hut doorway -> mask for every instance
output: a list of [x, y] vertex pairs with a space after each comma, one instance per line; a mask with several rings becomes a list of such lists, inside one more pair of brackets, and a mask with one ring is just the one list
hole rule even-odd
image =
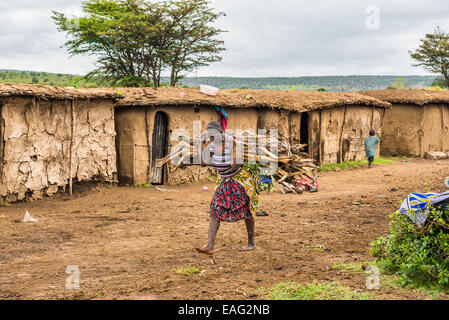
[[300, 143], [303, 144], [307, 144], [307, 146], [303, 149], [305, 153], [309, 153], [309, 114], [305, 112], [301, 113], [300, 135]]
[[157, 112], [154, 119], [154, 126], [152, 138], [152, 149], [151, 170], [150, 183], [156, 185], [160, 185], [164, 183], [164, 177], [166, 166], [157, 169], [156, 165], [157, 159], [163, 158], [167, 155], [168, 151], [168, 119], [167, 115], [163, 112]]

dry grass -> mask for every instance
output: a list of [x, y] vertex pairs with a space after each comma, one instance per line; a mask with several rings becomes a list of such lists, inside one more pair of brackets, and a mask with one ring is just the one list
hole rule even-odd
[[421, 105], [434, 104], [445, 103], [449, 103], [449, 91], [432, 90], [416, 89], [387, 89], [389, 90], [368, 91], [360, 92], [361, 94], [392, 103], [412, 104]]
[[106, 98], [113, 99], [122, 97], [116, 91], [101, 89], [84, 89], [80, 90], [49, 86], [26, 84], [0, 84], [0, 97], [15, 96], [29, 96], [47, 100], [51, 100], [86, 99], [96, 99]]
[[197, 89], [190, 89], [169, 87], [157, 88], [159, 89], [147, 88], [130, 88], [110, 89], [111, 93], [118, 91], [124, 94], [124, 98], [117, 102], [117, 106], [145, 106], [168, 105], [212, 105], [243, 108], [260, 107], [275, 108], [300, 111], [306, 111], [350, 105], [355, 105], [372, 106], [385, 108], [389, 108], [391, 104], [379, 100], [356, 93], [316, 92], [295, 91], [297, 92], [285, 91], [253, 90], [223, 90], [219, 92], [217, 96], [210, 96], [203, 94]]

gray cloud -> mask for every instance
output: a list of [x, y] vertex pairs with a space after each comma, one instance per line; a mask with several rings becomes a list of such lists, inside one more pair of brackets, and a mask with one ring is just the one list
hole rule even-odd
[[76, 73], [85, 73], [91, 70], [95, 59], [91, 57], [75, 57], [70, 59], [65, 49], [60, 48], [65, 41], [65, 35], [57, 32], [56, 27], [51, 19], [52, 11], [61, 11], [73, 14], [77, 14], [81, 13], [79, 0], [61, 0], [55, 1], [45, 0], [33, 1], [21, 0], [17, 1], [9, 0], [0, 2], [0, 20], [2, 24], [0, 31], [0, 69], [23, 69], [41, 71]]
[[[291, 0], [211, 0], [214, 7], [228, 14], [218, 22], [219, 27], [229, 31], [222, 35], [227, 49], [223, 56], [223, 61], [197, 71], [200, 76], [293, 76], [316, 75], [385, 74], [427, 74], [424, 70], [413, 67], [407, 51], [416, 47], [425, 33], [430, 32], [438, 25], [449, 31], [449, 4], [448, 0], [413, 1], [397, 0], [393, 1], [381, 0], [327, 0], [317, 1]], [[81, 1], [74, 0], [8, 1], [0, 3], [0, 20], [2, 24], [0, 31], [0, 68], [31, 69], [58, 72], [84, 73], [92, 69], [95, 59], [91, 57], [77, 57], [69, 59], [65, 49], [60, 48], [66, 38], [63, 34], [59, 34], [50, 18], [52, 10], [78, 13]], [[370, 4], [380, 8], [380, 27], [377, 31], [366, 28], [367, 8]]]

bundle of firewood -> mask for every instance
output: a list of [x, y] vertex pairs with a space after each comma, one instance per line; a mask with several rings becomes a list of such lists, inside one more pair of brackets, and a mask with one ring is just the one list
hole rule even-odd
[[[255, 161], [264, 167], [268, 167], [273, 163], [277, 163], [277, 169], [276, 173], [272, 175], [274, 186], [283, 193], [301, 193], [301, 191], [296, 185], [296, 179], [307, 177], [315, 181], [317, 167], [314, 163], [314, 159], [309, 159], [308, 154], [301, 151], [307, 146], [300, 143], [292, 146], [286, 139], [278, 139], [271, 137], [252, 135], [247, 133], [243, 135], [236, 136], [236, 140], [241, 143], [242, 155], [243, 161], [253, 163]], [[161, 167], [172, 161], [175, 166], [175, 170], [183, 166], [192, 165], [194, 159], [199, 159], [198, 152], [198, 148], [194, 147], [193, 140], [187, 137], [180, 137], [180, 141], [170, 154], [162, 159], [158, 159], [157, 163], [157, 167]]]
[[[298, 194], [304, 191], [298, 187], [296, 183], [297, 180], [303, 178], [307, 177], [316, 182], [316, 174], [318, 167], [314, 163], [314, 159], [309, 159], [308, 154], [300, 152], [300, 151], [304, 146], [297, 145], [287, 150], [291, 150], [290, 156], [288, 156], [289, 162], [279, 162], [277, 171], [275, 175], [274, 174], [276, 187], [283, 193], [288, 193], [292, 192]], [[299, 152], [295, 153], [292, 149], [297, 146]]]

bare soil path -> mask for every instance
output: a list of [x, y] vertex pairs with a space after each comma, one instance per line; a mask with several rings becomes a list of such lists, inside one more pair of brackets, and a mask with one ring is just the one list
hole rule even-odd
[[[211, 182], [166, 188], [170, 192], [164, 192], [151, 188], [130, 188], [104, 187], [70, 199], [66, 196], [34, 202], [14, 204], [10, 207], [0, 207], [0, 299], [261, 299], [261, 287], [270, 288], [278, 282], [295, 281], [306, 283], [314, 281], [337, 281], [356, 290], [364, 291], [366, 275], [346, 273], [331, 267], [338, 263], [352, 263], [372, 260], [369, 254], [370, 241], [388, 233], [389, 216], [409, 192], [446, 191], [443, 180], [449, 173], [449, 161], [435, 161], [417, 160], [411, 162], [403, 161], [370, 168], [320, 173], [320, 190], [317, 194], [287, 195], [262, 193], [260, 209], [270, 214], [256, 219], [256, 233], [257, 249], [251, 253], [238, 251], [246, 241], [245, 223], [222, 224], [217, 240], [216, 252], [213, 257], [198, 255], [192, 248], [206, 243], [208, 228], [208, 212], [214, 186]], [[394, 289], [384, 285], [376, 294], [376, 298], [403, 299], [422, 299], [427, 297], [421, 293]], [[66, 268], [71, 265], [80, 267], [80, 290], [66, 289]], [[175, 268], [197, 267], [200, 273], [188, 276], [176, 273]], [[40, 220], [36, 223], [20, 223], [26, 210]], [[208, 192], [201, 191], [204, 185], [210, 186]]]

